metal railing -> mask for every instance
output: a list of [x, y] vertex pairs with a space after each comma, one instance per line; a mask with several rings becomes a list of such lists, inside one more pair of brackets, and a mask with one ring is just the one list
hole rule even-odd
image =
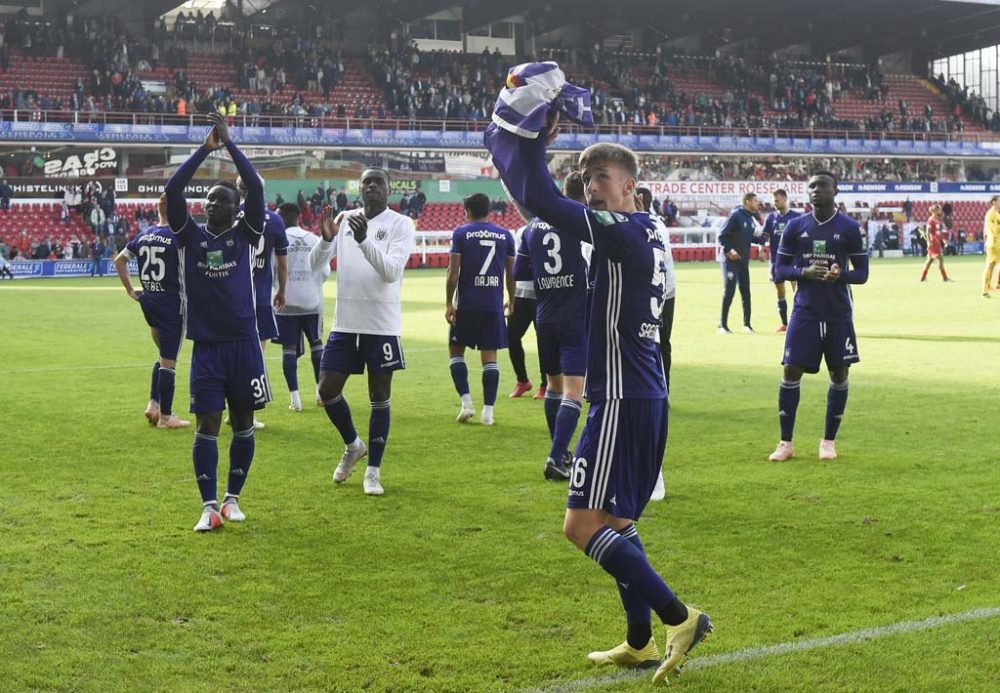
[[[842, 129], [755, 128], [622, 124], [618, 125], [599, 125], [590, 131], [575, 125], [564, 126], [564, 132], [595, 132], [599, 134], [677, 136], [707, 138], [726, 137], [818, 139], [919, 142], [957, 142], [974, 144], [1000, 141], [1000, 133], [897, 131], [869, 131]], [[483, 132], [489, 124], [489, 119], [473, 120], [320, 116], [304, 115], [257, 115], [241, 114], [229, 119], [232, 126], [331, 129], [407, 130], [452, 132]], [[207, 125], [207, 119], [202, 114], [185, 114], [113, 111], [0, 110], [0, 122], [97, 124], [168, 125], [188, 126]]]

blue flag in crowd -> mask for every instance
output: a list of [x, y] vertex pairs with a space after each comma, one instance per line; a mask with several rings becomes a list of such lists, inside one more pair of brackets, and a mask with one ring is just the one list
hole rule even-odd
[[590, 127], [594, 126], [590, 91], [574, 85], [566, 81], [564, 73], [554, 61], [521, 64], [510, 69], [506, 81], [506, 85], [499, 95], [495, 105], [492, 120], [497, 126], [520, 136], [533, 139], [545, 128], [546, 118], [551, 107], [558, 109], [564, 115], [578, 124]]

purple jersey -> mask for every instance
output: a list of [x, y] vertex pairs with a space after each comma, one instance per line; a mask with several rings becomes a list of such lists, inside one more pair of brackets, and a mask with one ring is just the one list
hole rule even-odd
[[252, 267], [253, 251], [261, 234], [253, 229], [241, 212], [236, 223], [229, 229], [216, 236], [189, 217], [187, 223], [175, 234], [184, 254], [184, 279], [187, 298], [187, 335], [191, 340], [209, 342], [231, 341], [252, 337], [258, 339]]
[[799, 212], [790, 209], [783, 215], [776, 211], [771, 212], [767, 217], [763, 228], [763, 232], [768, 238], [770, 250], [770, 262], [774, 265], [780, 246], [781, 238], [785, 228], [790, 221], [802, 215]]
[[581, 244], [577, 237], [562, 231], [535, 217], [525, 228], [518, 251], [518, 257], [529, 262], [537, 298], [536, 323], [578, 323], [587, 310], [587, 265], [582, 253]]
[[254, 280], [257, 306], [270, 306], [273, 280], [272, 261], [272, 255], [287, 256], [289, 243], [286, 235], [284, 222], [278, 214], [267, 210], [265, 216], [264, 233], [259, 236], [254, 251]]
[[506, 186], [516, 201], [569, 237], [594, 245], [591, 265], [593, 285], [588, 344], [587, 395], [592, 402], [621, 399], [661, 399], [667, 396], [664, 374], [657, 338], [666, 282], [665, 243], [657, 225], [646, 212], [629, 213], [597, 211], [564, 197], [555, 186], [548, 168], [544, 138], [529, 140], [490, 125], [485, 136], [485, 142]]
[[152, 226], [133, 237], [126, 245], [126, 249], [137, 261], [142, 288], [147, 300], [157, 303], [179, 304], [181, 287], [178, 245], [168, 226]]
[[488, 223], [475, 222], [458, 227], [453, 233], [450, 253], [461, 255], [461, 265], [457, 290], [456, 307], [463, 310], [476, 310], [502, 313], [506, 263], [515, 253], [513, 236], [510, 231]]
[[[848, 269], [848, 261], [863, 258], [867, 269], [867, 255], [858, 222], [837, 211], [828, 221], [820, 223], [813, 214], [799, 216], [786, 224], [778, 253], [789, 258], [793, 273], [797, 276], [803, 268], [815, 263], [829, 268], [836, 263], [843, 271]], [[792, 317], [825, 322], [852, 322], [852, 295], [849, 285], [844, 281], [831, 282], [811, 280], [799, 282], [795, 297]]]

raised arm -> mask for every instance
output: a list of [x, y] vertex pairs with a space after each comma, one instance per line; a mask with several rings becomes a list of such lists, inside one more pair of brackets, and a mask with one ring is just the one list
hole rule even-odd
[[170, 229], [175, 234], [181, 234], [189, 219], [188, 208], [184, 190], [201, 164], [213, 149], [203, 144], [183, 163], [177, 168], [165, 185], [165, 191], [167, 199], [167, 218]]
[[486, 131], [484, 141], [507, 189], [514, 201], [545, 221], [583, 241], [594, 243], [591, 215], [589, 208], [562, 195], [552, 179], [547, 163], [545, 138], [526, 139], [491, 124]]
[[244, 203], [244, 219], [251, 230], [258, 234], [263, 233], [265, 218], [265, 209], [264, 188], [260, 177], [251, 163], [231, 139], [227, 135], [225, 146], [247, 190], [247, 194]]

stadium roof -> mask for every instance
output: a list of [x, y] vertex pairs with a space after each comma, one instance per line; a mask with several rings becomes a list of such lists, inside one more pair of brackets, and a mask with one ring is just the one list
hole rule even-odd
[[[833, 53], [861, 45], [867, 59], [910, 49], [918, 62], [1000, 43], [1000, 0], [618, 0], [611, 5], [605, 0], [435, 0], [377, 0], [369, 5], [351, 0], [243, 0], [244, 11], [252, 13], [280, 8], [284, 17], [315, 16], [318, 8], [325, 16], [342, 16], [371, 9], [378, 15], [406, 23], [448, 8], [462, 6], [467, 31], [518, 14], [544, 14], [548, 29], [581, 21], [602, 32], [621, 33], [639, 28], [655, 43], [700, 34], [702, 52], [753, 39], [767, 50], [809, 42], [815, 54]], [[176, 0], [147, 0], [146, 8], [162, 14], [183, 4]], [[77, 11], [92, 9], [100, 0], [79, 1]]]
[[[545, 0], [509, 0], [499, 3], [493, 0], [381, 0], [379, 6], [406, 22], [457, 5], [463, 6], [467, 30], [520, 13], [530, 14], [542, 8], [550, 28], [554, 19], [565, 24], [580, 21], [611, 31], [640, 27], [662, 40], [701, 34], [703, 48], [709, 50], [749, 39], [757, 39], [763, 47], [770, 50], [809, 41], [816, 52], [831, 53], [862, 44], [869, 59], [902, 50], [913, 50], [921, 60], [1000, 43], [1000, 1], [980, 2], [948, 0], [618, 0], [610, 11], [606, 0]], [[344, 2], [344, 9], [357, 7]]]

